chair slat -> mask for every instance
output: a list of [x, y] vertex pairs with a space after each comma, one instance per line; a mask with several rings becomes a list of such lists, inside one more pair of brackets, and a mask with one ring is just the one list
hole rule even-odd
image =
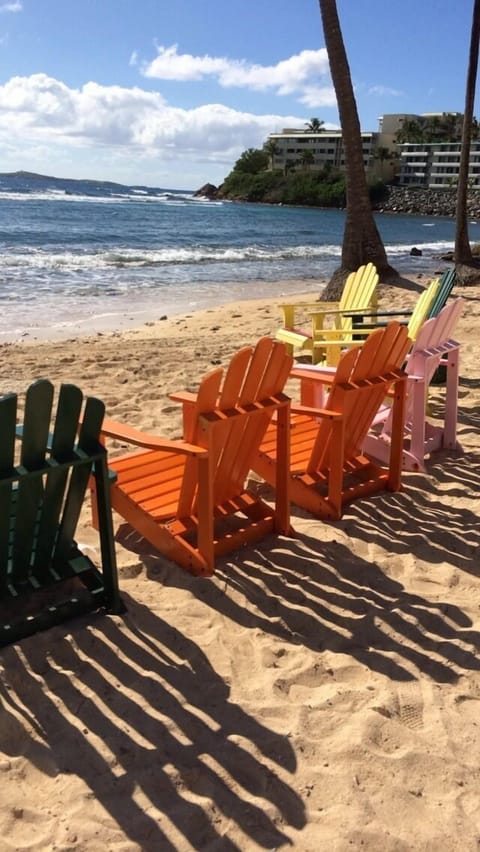
[[[42, 478], [38, 476], [30, 478], [20, 478], [18, 488], [13, 549], [13, 574], [17, 582], [26, 582], [28, 576], [31, 571], [36, 537], [43, 505], [44, 493], [44, 486]], [[48, 380], [39, 380], [29, 387], [26, 394], [21, 456], [21, 465], [28, 471], [38, 470], [44, 467], [48, 442], [54, 387]]]
[[[7, 565], [9, 552], [11, 506], [12, 492], [12, 483], [10, 477], [14, 464], [15, 438], [16, 426], [17, 398], [16, 394], [9, 394], [0, 399], [0, 565]], [[0, 586], [7, 582], [6, 572], [0, 572]], [[7, 476], [7, 481], [2, 481], [2, 475]]]
[[[72, 470], [59, 530], [54, 556], [54, 560], [63, 560], [67, 557], [78, 521], [90, 475], [92, 471], [91, 464], [85, 464]], [[78, 450], [88, 455], [97, 454], [100, 448], [99, 437], [105, 412], [105, 405], [99, 400], [90, 396], [87, 400], [77, 446]]]
[[[46, 476], [44, 495], [44, 504], [39, 527], [38, 538], [35, 550], [34, 569], [36, 573], [44, 573], [47, 569], [52, 557], [58, 531], [58, 524], [69, 476], [68, 468], [57, 469], [53, 468]], [[80, 389], [73, 385], [64, 384], [61, 388], [57, 408], [51, 451], [51, 459], [61, 461], [72, 458], [83, 398], [83, 394]]]

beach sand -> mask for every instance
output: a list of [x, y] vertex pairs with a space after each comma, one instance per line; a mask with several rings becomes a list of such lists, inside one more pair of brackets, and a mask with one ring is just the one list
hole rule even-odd
[[[299, 852], [343, 852], [347, 850], [473, 852], [480, 844], [480, 590], [479, 561], [480, 435], [479, 286], [454, 293], [465, 297], [465, 309], [455, 337], [462, 342], [459, 397], [459, 437], [464, 453], [439, 452], [429, 461], [427, 473], [404, 475], [403, 491], [356, 501], [337, 523], [326, 525], [293, 506], [294, 538], [272, 537], [220, 561], [213, 579], [195, 579], [153, 551], [116, 516], [118, 563], [126, 616], [92, 615], [71, 621], [1, 651], [0, 800], [0, 850], [84, 850], [90, 852], [293, 849]], [[105, 333], [64, 341], [6, 344], [1, 347], [0, 392], [22, 391], [37, 377], [73, 382], [106, 401], [108, 416], [167, 437], [180, 436], [180, 416], [168, 393], [197, 386], [200, 377], [241, 347], [278, 328], [280, 313], [274, 300], [239, 302], [113, 334]], [[409, 289], [381, 288], [383, 307], [413, 304], [417, 295], [414, 283]], [[97, 544], [86, 506], [76, 539], [94, 555]], [[436, 386], [431, 393], [432, 416], [440, 411], [444, 389]]]

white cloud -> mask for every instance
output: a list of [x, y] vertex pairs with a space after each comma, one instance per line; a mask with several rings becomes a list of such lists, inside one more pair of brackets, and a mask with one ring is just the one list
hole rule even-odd
[[303, 94], [298, 100], [310, 108], [331, 107], [335, 107], [337, 102], [334, 89], [330, 87], [322, 87], [306, 86]]
[[403, 96], [405, 93], [399, 90], [382, 85], [374, 85], [368, 89], [368, 95], [394, 97]]
[[288, 126], [304, 126], [305, 118], [271, 114], [259, 115], [238, 111], [221, 104], [209, 104], [187, 110], [170, 106], [160, 94], [135, 87], [105, 86], [90, 81], [79, 89], [70, 88], [63, 82], [43, 74], [36, 74], [29, 77], [13, 77], [0, 88], [0, 145], [17, 139], [19, 144], [29, 140], [30, 144], [61, 144], [72, 149], [107, 149], [133, 159], [155, 157], [158, 161], [203, 162], [222, 164], [224, 175], [246, 147], [260, 147], [269, 134]]
[[[184, 82], [204, 79], [211, 76], [224, 88], [239, 87], [257, 91], [273, 90], [279, 95], [299, 94], [301, 99], [308, 96], [308, 92], [313, 91], [319, 77], [329, 77], [329, 65], [326, 49], [306, 50], [274, 65], [265, 66], [248, 63], [244, 60], [232, 60], [224, 57], [198, 56], [178, 53], [177, 44], [169, 47], [157, 46], [158, 55], [153, 61], [142, 65], [142, 72], [145, 77]], [[317, 89], [325, 92], [329, 91], [333, 93], [333, 89]]]
[[0, 13], [10, 12], [12, 13], [19, 12], [23, 10], [23, 4], [18, 0], [14, 0], [13, 2], [9, 2], [0, 4]]

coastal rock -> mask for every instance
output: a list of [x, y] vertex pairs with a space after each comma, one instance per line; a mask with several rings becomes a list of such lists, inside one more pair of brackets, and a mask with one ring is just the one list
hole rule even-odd
[[416, 247], [412, 247], [410, 254], [412, 256], [422, 256], [422, 250], [421, 250]]
[[211, 183], [207, 183], [200, 188], [200, 189], [193, 193], [194, 197], [202, 197], [210, 199], [215, 199], [217, 196], [218, 188]]

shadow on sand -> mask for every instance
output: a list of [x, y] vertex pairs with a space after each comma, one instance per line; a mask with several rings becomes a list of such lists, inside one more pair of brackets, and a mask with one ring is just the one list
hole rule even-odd
[[[123, 619], [98, 616], [76, 620], [72, 637], [67, 626], [49, 631], [48, 652], [46, 640], [35, 637], [1, 652], [10, 688], [0, 687], [3, 706], [0, 747], [7, 754], [22, 754], [48, 776], [75, 774], [90, 788], [92, 798], [108, 812], [124, 836], [143, 850], [178, 850], [168, 826], [170, 822], [193, 849], [240, 849], [224, 832], [225, 822], [236, 825], [255, 846], [271, 849], [291, 842], [280, 826], [300, 828], [305, 824], [305, 808], [298, 794], [276, 774], [279, 767], [293, 775], [297, 762], [290, 740], [265, 726], [229, 700], [229, 689], [197, 645], [144, 606], [124, 594], [128, 611]], [[148, 808], [139, 805], [139, 796], [148, 801]], [[36, 736], [27, 737], [28, 726]], [[215, 827], [222, 821], [222, 834]]]

